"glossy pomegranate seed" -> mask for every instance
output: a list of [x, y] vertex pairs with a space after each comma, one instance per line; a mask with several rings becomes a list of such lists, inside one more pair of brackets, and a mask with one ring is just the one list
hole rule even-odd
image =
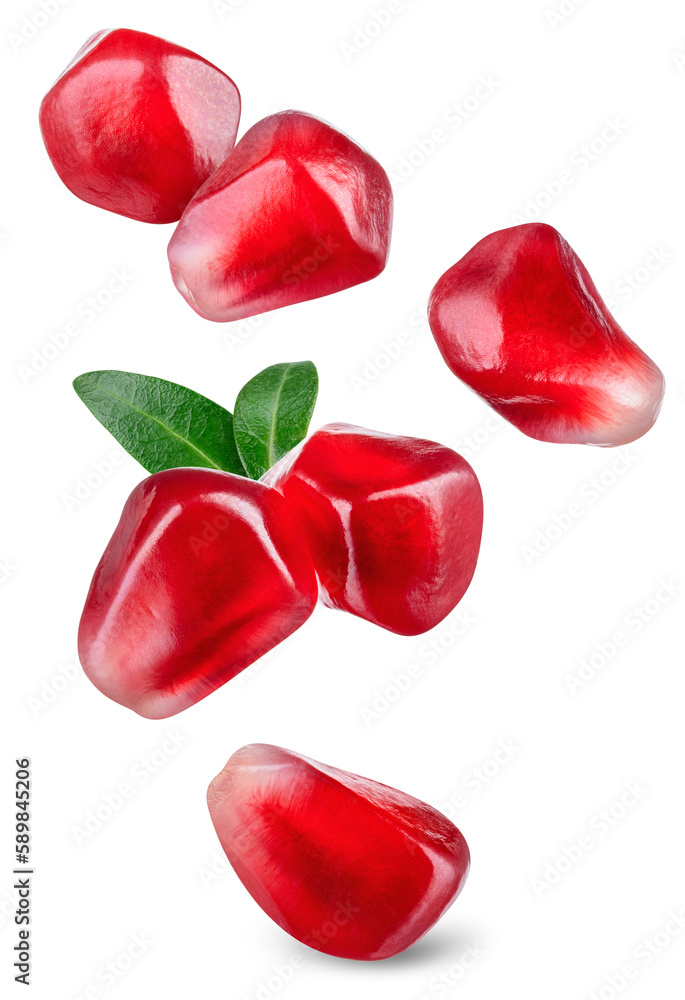
[[482, 495], [476, 475], [466, 461], [454, 451], [434, 442], [376, 432], [345, 424], [329, 424], [320, 429], [267, 472], [262, 480], [280, 491], [299, 515], [320, 582], [322, 600], [329, 606], [345, 610], [401, 635], [417, 635], [437, 625], [460, 602], [474, 575], [481, 539], [483, 515]]
[[253, 744], [238, 750], [208, 788], [208, 808], [224, 851], [242, 883], [262, 909], [289, 934], [314, 949], [339, 957], [367, 960], [388, 958], [406, 949], [428, 931], [456, 899], [469, 872], [469, 849], [461, 833], [445, 816], [427, 804], [393, 788], [317, 762], [299, 754], [270, 745]]
[[215, 66], [193, 52], [152, 35], [127, 29], [98, 32], [88, 40], [42, 101], [39, 121], [49, 157], [63, 182], [78, 197], [101, 208], [145, 222], [168, 223], [177, 221], [191, 198], [234, 146], [240, 115], [240, 97], [234, 82]]
[[431, 295], [428, 316], [437, 345], [451, 370], [504, 417], [529, 436], [546, 441], [612, 446], [630, 443], [651, 428], [659, 412], [664, 392], [663, 374], [615, 322], [583, 264], [562, 236], [549, 225], [531, 223], [496, 232], [484, 238], [439, 279]]
[[316, 603], [316, 579], [310, 557], [289, 506], [277, 492], [245, 478], [207, 469], [177, 468], [151, 475], [133, 490], [112, 538], [96, 570], [85, 605], [79, 631], [79, 655], [85, 673], [105, 695], [149, 718], [164, 718], [181, 711], [209, 694], [296, 630], [310, 615]]
[[169, 244], [168, 253], [173, 282], [194, 310], [207, 320], [231, 321], [336, 292], [376, 277], [385, 267], [389, 246], [392, 215], [392, 192], [386, 172], [366, 151], [327, 123], [302, 112], [286, 111], [264, 119], [250, 129], [220, 167], [190, 202]]

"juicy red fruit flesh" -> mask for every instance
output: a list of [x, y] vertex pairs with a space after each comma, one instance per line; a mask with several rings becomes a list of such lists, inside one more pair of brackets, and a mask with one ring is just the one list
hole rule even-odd
[[236, 752], [210, 786], [207, 799], [213, 824], [226, 854], [240, 880], [262, 909], [284, 930], [308, 946], [334, 956], [365, 960], [384, 959], [405, 950], [430, 929], [456, 899], [469, 872], [469, 849], [459, 830], [443, 815], [425, 803], [395, 789], [274, 746], [255, 743]]
[[234, 146], [240, 115], [240, 97], [234, 82], [216, 67], [193, 52], [146, 33], [124, 29], [93, 34], [59, 78], [41, 103], [40, 124], [46, 149], [60, 178], [75, 195], [91, 204], [143, 222], [170, 223], [178, 220], [188, 202]]
[[382, 271], [387, 260], [392, 219], [392, 194], [389, 179], [379, 163], [348, 137], [321, 120], [302, 112], [288, 111], [265, 118], [248, 131], [220, 167], [190, 202], [169, 244], [168, 253], [173, 282], [197, 314], [214, 321], [230, 321], [330, 294], [371, 279]]
[[437, 345], [450, 369], [504, 417], [528, 435], [539, 440], [611, 446], [630, 443], [650, 429], [659, 413], [665, 385], [660, 370], [615, 322], [580, 259], [557, 231], [546, 224], [531, 223], [496, 232], [483, 239], [437, 281], [429, 302], [429, 320]]
[[119, 523], [93, 577], [79, 627], [79, 656], [85, 672], [102, 693], [148, 718], [166, 718], [199, 701], [295, 631], [310, 615], [316, 603], [316, 580], [310, 557], [288, 505], [275, 491], [245, 478], [207, 469], [183, 468], [156, 473], [136, 487], [128, 500]]
[[352, 613], [402, 635], [417, 635], [437, 625], [460, 602], [475, 572], [482, 532], [483, 506], [479, 481], [467, 461], [450, 449], [430, 441], [380, 433], [345, 424], [329, 424], [320, 429], [267, 472], [262, 480], [279, 490], [297, 512], [319, 577], [321, 597], [325, 604]]

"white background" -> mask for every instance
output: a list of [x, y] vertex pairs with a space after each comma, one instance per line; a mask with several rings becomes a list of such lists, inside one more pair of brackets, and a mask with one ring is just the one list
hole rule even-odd
[[[533, 1000], [681, 997], [685, 936], [668, 917], [684, 907], [682, 642], [677, 629], [683, 613], [683, 306], [685, 19], [676, 0], [461, 2], [407, 0], [382, 30], [365, 27], [386, 0], [233, 0], [233, 4], [136, 0], [71, 0], [46, 18], [36, 0], [12, 1], [2, 10], [3, 196], [0, 220], [4, 358], [1, 389], [5, 469], [0, 536], [4, 649], [0, 931], [3, 981], [11, 979], [13, 758], [30, 754], [34, 769], [34, 997], [67, 1000], [87, 995], [117, 998], [403, 998], [524, 996]], [[487, 506], [483, 548], [475, 580], [461, 606], [434, 634], [409, 640], [324, 608], [260, 665], [175, 719], [152, 723], [103, 698], [74, 667], [77, 621], [92, 571], [141, 472], [78, 401], [69, 383], [82, 372], [106, 367], [145, 372], [186, 384], [230, 407], [242, 383], [269, 363], [314, 359], [322, 380], [315, 426], [335, 419], [440, 441], [463, 451], [480, 476]], [[81, 44], [97, 28], [125, 26], [156, 33], [201, 53], [233, 76], [244, 97], [241, 133], [267, 113], [290, 107], [317, 113], [353, 136], [397, 176], [395, 226], [389, 267], [379, 279], [338, 295], [268, 314], [253, 324], [212, 325], [193, 314], [171, 284], [164, 250], [173, 229], [142, 225], [81, 203], [59, 182], [42, 147], [37, 120], [40, 99]], [[263, 914], [229, 870], [206, 882], [222, 856], [205, 807], [206, 785], [236, 748], [254, 740], [276, 743], [401, 788], [451, 813], [471, 845], [474, 867], [461, 898], [433, 931], [408, 953], [381, 963], [346, 962], [313, 952], [291, 939]], [[445, 368], [423, 320], [428, 293], [438, 277], [486, 233], [518, 222], [530, 198], [571, 243], [629, 333], [663, 367], [668, 385], [662, 416], [647, 437], [619, 452], [537, 443], [500, 421]], [[21, 371], [122, 267], [132, 276], [128, 286], [35, 375]], [[131, 799], [79, 845], [75, 831], [124, 781], [135, 786]], [[361, 713], [415, 661], [425, 665], [422, 677], [366, 725]], [[585, 833], [593, 845], [551, 885], [539, 883]], [[169, 731], [182, 743], [143, 784], [138, 777], [151, 755], [160, 762]], [[567, 681], [592, 654], [599, 670], [573, 695]], [[102, 480], [80, 504], [69, 503], [99, 462]], [[613, 142], [595, 141], [591, 162], [582, 151], [612, 120], [620, 124]], [[563, 532], [553, 522], [576, 500], [583, 513]], [[622, 990], [606, 982], [628, 962], [637, 973]], [[125, 956], [136, 933], [151, 943], [132, 964]], [[302, 962], [286, 985], [272, 976], [295, 956]], [[444, 138], [422, 161], [417, 149], [439, 127]], [[641, 789], [630, 808], [616, 806], [629, 782]], [[496, 84], [488, 99], [472, 99], [481, 76]], [[613, 657], [607, 644], [618, 629], [628, 637]], [[560, 194], [553, 182], [565, 168], [573, 178]], [[109, 986], [103, 967], [129, 967]], [[425, 657], [429, 639], [438, 641], [437, 663]], [[470, 947], [480, 958], [467, 970], [462, 957]], [[652, 611], [637, 630], [634, 608]], [[660, 941], [649, 963], [643, 941]], [[596, 817], [613, 810], [608, 832]], [[459, 614], [473, 620], [459, 637]]]

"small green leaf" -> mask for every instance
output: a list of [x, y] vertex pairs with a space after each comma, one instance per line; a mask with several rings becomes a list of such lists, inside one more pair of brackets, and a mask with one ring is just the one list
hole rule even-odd
[[74, 389], [88, 408], [130, 454], [150, 473], [183, 466], [213, 468], [245, 476], [245, 471], [237, 452], [233, 432], [233, 418], [231, 413], [207, 398], [183, 386], [161, 379], [128, 372], [104, 370], [83, 374], [74, 380]]
[[309, 361], [279, 364], [269, 367], [250, 380], [241, 390], [236, 400], [234, 420], [234, 433], [239, 455], [251, 478], [257, 479], [306, 436], [318, 393], [318, 375], [315, 365]]

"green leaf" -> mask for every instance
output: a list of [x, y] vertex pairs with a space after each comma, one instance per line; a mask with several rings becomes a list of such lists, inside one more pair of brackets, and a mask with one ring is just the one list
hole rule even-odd
[[236, 400], [234, 420], [234, 433], [239, 455], [251, 478], [257, 479], [306, 436], [318, 393], [318, 375], [315, 365], [309, 361], [279, 364], [269, 367], [250, 380], [241, 390]]
[[189, 466], [218, 469], [245, 476], [245, 470], [237, 453], [233, 431], [233, 418], [231, 413], [207, 398], [183, 386], [161, 379], [128, 372], [104, 370], [83, 374], [74, 380], [74, 389], [88, 408], [130, 454], [150, 473], [178, 467]]

